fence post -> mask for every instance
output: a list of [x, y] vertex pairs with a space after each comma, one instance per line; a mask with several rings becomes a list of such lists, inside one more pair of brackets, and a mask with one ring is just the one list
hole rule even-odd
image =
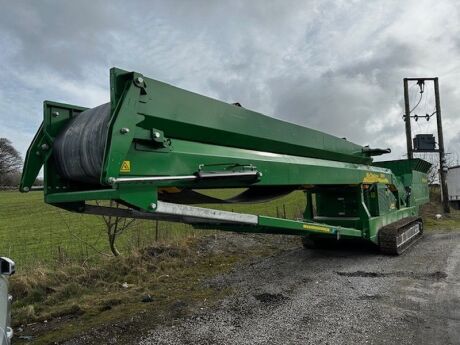
[[158, 238], [159, 234], [158, 235], [159, 229], [159, 222], [158, 220], [154, 221], [156, 222], [155, 229], [155, 241], [158, 242]]

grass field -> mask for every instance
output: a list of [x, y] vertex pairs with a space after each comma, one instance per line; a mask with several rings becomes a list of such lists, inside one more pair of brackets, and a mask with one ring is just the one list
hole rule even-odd
[[[102, 254], [108, 254], [109, 250], [107, 237], [104, 231], [105, 225], [100, 216], [83, 215], [73, 213], [45, 204], [42, 192], [35, 192], [24, 194], [13, 191], [2, 191], [0, 195], [0, 255], [14, 257], [19, 269], [28, 269], [38, 263], [60, 263], [68, 259], [87, 260], [97, 259]], [[195, 230], [190, 225], [175, 223], [150, 221], [137, 221], [120, 236], [117, 242], [119, 249], [123, 252], [146, 247], [155, 242], [173, 243], [189, 236], [198, 236], [208, 230]], [[284, 217], [285, 212], [287, 218], [295, 218], [300, 217], [305, 204], [305, 198], [301, 192], [295, 192], [287, 196], [270, 202], [254, 204], [226, 205], [215, 205], [211, 207], [238, 212]], [[460, 223], [460, 212], [455, 211], [439, 220], [435, 219], [435, 213], [442, 213], [439, 203], [433, 201], [424, 208], [424, 217], [427, 230], [458, 228]], [[210, 194], [224, 198], [239, 191], [231, 190], [212, 190]]]
[[[37, 263], [58, 263], [67, 259], [91, 260], [109, 252], [108, 242], [104, 229], [105, 224], [100, 216], [82, 215], [62, 210], [44, 203], [42, 191], [23, 194], [13, 191], [2, 191], [0, 195], [0, 255], [14, 258], [20, 270], [32, 267]], [[137, 221], [120, 236], [117, 243], [119, 248], [122, 252], [145, 247], [156, 241], [171, 243], [188, 236], [198, 236], [206, 230], [194, 230], [190, 225], [166, 222], [159, 222], [157, 227], [156, 221]], [[288, 196], [271, 202], [247, 205], [214, 205], [213, 207], [223, 209], [256, 214], [277, 215], [284, 216], [285, 208], [287, 217], [298, 217], [303, 209], [305, 200], [301, 192], [295, 192]], [[236, 191], [211, 191], [215, 196], [225, 197]]]

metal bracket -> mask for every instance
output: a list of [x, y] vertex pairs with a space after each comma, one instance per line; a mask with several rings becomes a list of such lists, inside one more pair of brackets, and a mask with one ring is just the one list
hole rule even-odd
[[152, 128], [151, 131], [151, 137], [154, 143], [160, 147], [164, 148], [172, 146], [171, 145], [171, 141], [169, 138], [165, 138], [164, 133], [163, 131], [156, 129]]
[[140, 88], [141, 90], [141, 95], [145, 95], [147, 94], [146, 87], [147, 89], [147, 85], [145, 81], [143, 76], [137, 73], [134, 73], [134, 76], [133, 81], [134, 85]]
[[[223, 171], [242, 172], [253, 171], [257, 171], [257, 167], [251, 164], [246, 164], [224, 163], [219, 163], [217, 164], [200, 164], [198, 167], [198, 172], [212, 172], [219, 171], [219, 172]], [[262, 175], [260, 172], [260, 176]]]

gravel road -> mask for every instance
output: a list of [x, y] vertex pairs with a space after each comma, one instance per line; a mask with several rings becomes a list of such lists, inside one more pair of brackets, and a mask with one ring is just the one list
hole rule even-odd
[[444, 344], [460, 344], [460, 233], [428, 234], [401, 257], [382, 256], [373, 252], [348, 248], [336, 250], [305, 250], [300, 247], [276, 256], [258, 260], [236, 269], [230, 274], [213, 279], [208, 284], [218, 288], [232, 287], [236, 293], [220, 302], [216, 307], [200, 309], [190, 317], [150, 330], [140, 343], [144, 345], [155, 344]]

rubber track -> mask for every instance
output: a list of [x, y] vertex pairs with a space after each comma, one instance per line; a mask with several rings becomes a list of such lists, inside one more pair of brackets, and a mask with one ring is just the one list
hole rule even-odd
[[[407, 217], [386, 226], [380, 229], [378, 234], [379, 246], [381, 252], [385, 254], [396, 255], [400, 255], [419, 239], [423, 233], [423, 223], [421, 218], [417, 217]], [[396, 240], [398, 236], [410, 227], [416, 223], [420, 223], [420, 233], [402, 246], [398, 248], [396, 245]]]

